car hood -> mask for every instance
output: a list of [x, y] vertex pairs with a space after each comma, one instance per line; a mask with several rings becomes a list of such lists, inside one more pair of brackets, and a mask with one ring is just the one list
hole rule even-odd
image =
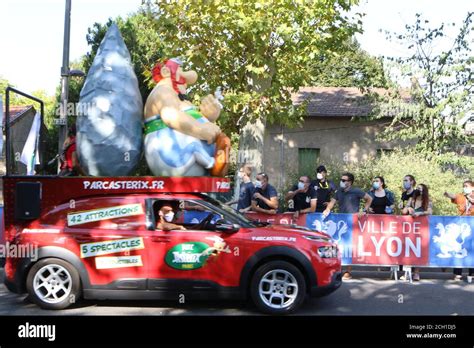
[[269, 225], [261, 228], [264, 230], [269, 231], [273, 231], [281, 233], [284, 232], [288, 232], [293, 234], [297, 234], [301, 236], [307, 235], [308, 236], [327, 238], [329, 242], [332, 240], [331, 236], [323, 232], [317, 231], [312, 230], [306, 227], [296, 225], [282, 224], [276, 224], [272, 225]]

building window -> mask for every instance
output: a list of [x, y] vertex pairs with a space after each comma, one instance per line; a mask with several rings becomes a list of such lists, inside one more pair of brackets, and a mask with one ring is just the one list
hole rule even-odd
[[379, 158], [383, 155], [381, 154], [388, 155], [393, 152], [393, 149], [377, 149], [376, 158]]
[[298, 148], [298, 175], [305, 175], [314, 176], [314, 173], [318, 165], [320, 154], [320, 148]]

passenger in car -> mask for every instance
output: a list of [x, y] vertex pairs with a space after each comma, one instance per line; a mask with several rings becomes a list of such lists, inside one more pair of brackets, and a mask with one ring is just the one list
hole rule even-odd
[[158, 220], [156, 228], [158, 230], [168, 231], [175, 230], [187, 230], [184, 226], [173, 223], [174, 217], [175, 217], [175, 213], [170, 205], [163, 205], [158, 212], [158, 217], [157, 215]]

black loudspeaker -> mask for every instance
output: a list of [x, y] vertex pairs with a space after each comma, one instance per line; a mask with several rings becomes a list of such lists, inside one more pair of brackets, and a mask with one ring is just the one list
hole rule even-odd
[[36, 219], [40, 217], [41, 207], [41, 182], [17, 182], [15, 189], [15, 219], [20, 220], [29, 220]]

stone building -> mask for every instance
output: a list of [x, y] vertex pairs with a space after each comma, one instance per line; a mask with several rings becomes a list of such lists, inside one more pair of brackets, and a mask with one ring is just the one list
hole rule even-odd
[[314, 174], [316, 166], [320, 163], [356, 163], [362, 161], [383, 151], [390, 151], [400, 142], [390, 143], [381, 142], [376, 139], [377, 135], [392, 120], [388, 117], [376, 120], [364, 120], [370, 112], [370, 105], [363, 101], [363, 95], [358, 88], [312, 87], [300, 88], [300, 92], [293, 96], [293, 102], [297, 104], [304, 100], [308, 100], [307, 112], [301, 127], [291, 128], [267, 125], [264, 138], [263, 169], [270, 175], [272, 183], [280, 188], [286, 185], [285, 178], [290, 175], [305, 172]]

